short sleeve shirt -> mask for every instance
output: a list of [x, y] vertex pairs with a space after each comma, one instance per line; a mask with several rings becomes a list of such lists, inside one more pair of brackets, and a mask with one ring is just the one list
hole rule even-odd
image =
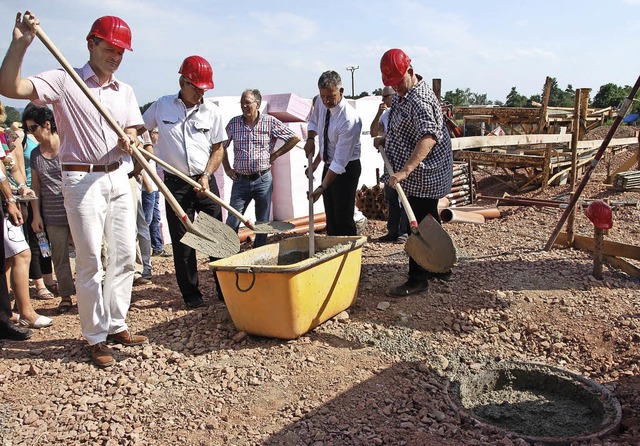
[[402, 184], [402, 188], [407, 195], [424, 198], [440, 199], [450, 192], [453, 176], [453, 156], [451, 142], [442, 114], [440, 103], [434, 93], [423, 80], [421, 80], [403, 96], [395, 95], [390, 110], [386, 139], [386, 151], [394, 171], [400, 170], [411, 156], [419, 140], [428, 135], [432, 135], [436, 140], [436, 144], [428, 154]]
[[275, 117], [261, 113], [256, 124], [252, 127], [245, 124], [242, 115], [232, 118], [227, 125], [226, 130], [229, 141], [233, 141], [234, 152], [234, 170], [241, 174], [253, 174], [268, 169], [270, 165], [270, 156], [277, 140], [281, 139], [286, 142], [297, 136], [292, 130]]
[[213, 144], [221, 143], [226, 140], [224, 125], [219, 107], [210, 99], [204, 98], [202, 102], [188, 110], [178, 94], [161, 97], [148, 108], [143, 115], [144, 124], [147, 129], [159, 128], [158, 142], [154, 149], [156, 156], [175, 167], [181, 172], [189, 176], [197, 176], [203, 173], [211, 155]]
[[[76, 163], [109, 164], [120, 160], [124, 154], [118, 147], [119, 136], [108, 124], [66, 71], [60, 69], [44, 72], [29, 78], [36, 89], [38, 100], [34, 102], [39, 105], [52, 104], [56, 123], [61, 142], [59, 158], [61, 163]], [[88, 63], [83, 67], [75, 70], [84, 81], [89, 89], [120, 126], [123, 129], [131, 127], [141, 127], [143, 123], [136, 97], [131, 87], [113, 77], [105, 85], [100, 85], [96, 75]]]

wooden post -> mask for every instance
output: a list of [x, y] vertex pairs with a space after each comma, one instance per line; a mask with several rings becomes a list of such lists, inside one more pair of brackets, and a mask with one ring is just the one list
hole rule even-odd
[[436, 96], [441, 103], [441, 79], [432, 79], [432, 88]]
[[537, 132], [542, 134], [547, 124], [547, 111], [550, 95], [552, 83], [552, 78], [547, 76], [546, 79], [544, 88], [543, 93], [542, 102], [542, 106], [540, 112], [540, 116], [538, 124], [538, 128]]
[[593, 255], [594, 259], [593, 276], [598, 280], [603, 280], [603, 257], [604, 235], [604, 229], [594, 228], [594, 251]]
[[637, 163], [637, 167], [636, 170], [640, 170], [640, 133], [638, 133], [638, 150], [636, 154]]
[[[573, 118], [572, 125], [573, 129], [571, 141], [571, 154], [570, 187], [570, 192], [572, 195], [575, 191], [577, 182], [577, 162], [578, 164], [577, 148], [580, 128], [581, 104], [582, 104], [581, 95], [582, 90], [578, 89], [575, 94]], [[567, 221], [567, 226], [566, 230], [568, 237], [568, 244], [573, 247], [574, 237], [575, 207], [569, 215]]]
[[547, 189], [549, 180], [551, 173], [551, 155], [553, 148], [553, 144], [545, 144], [544, 165], [544, 169], [542, 187], [543, 191]]

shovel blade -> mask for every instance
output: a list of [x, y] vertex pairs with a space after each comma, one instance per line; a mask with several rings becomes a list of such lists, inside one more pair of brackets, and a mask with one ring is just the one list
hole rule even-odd
[[196, 218], [192, 226], [193, 230], [187, 233], [182, 237], [181, 242], [211, 257], [224, 258], [236, 254], [240, 251], [240, 242], [238, 236], [232, 228], [211, 216], [201, 211]]
[[431, 216], [427, 215], [418, 226], [418, 233], [410, 235], [405, 245], [405, 251], [421, 266], [430, 272], [439, 273], [449, 272], [457, 260], [455, 247], [451, 238], [444, 228]]

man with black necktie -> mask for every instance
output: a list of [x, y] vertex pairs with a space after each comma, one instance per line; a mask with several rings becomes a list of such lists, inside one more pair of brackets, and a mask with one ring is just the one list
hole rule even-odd
[[320, 101], [316, 101], [308, 125], [308, 138], [304, 148], [307, 155], [315, 153], [315, 137], [319, 135], [320, 152], [324, 163], [321, 185], [317, 187], [309, 198], [316, 202], [322, 195], [324, 204], [327, 224], [327, 234], [331, 236], [351, 236], [357, 234], [357, 228], [353, 218], [356, 192], [361, 171], [360, 158], [361, 151], [360, 138], [362, 123], [360, 116], [344, 97], [341, 78], [336, 71], [326, 71], [319, 77], [318, 84]]

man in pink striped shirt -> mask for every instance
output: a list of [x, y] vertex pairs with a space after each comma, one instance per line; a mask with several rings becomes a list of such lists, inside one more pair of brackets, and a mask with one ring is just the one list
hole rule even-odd
[[[82, 68], [74, 69], [131, 139], [123, 140], [112, 130], [68, 74], [62, 70], [53, 70], [23, 79], [20, 73], [22, 61], [29, 46], [35, 37], [35, 33], [18, 12], [11, 43], [0, 69], [0, 94], [17, 99], [28, 99], [40, 105], [53, 104], [55, 118], [61, 138], [60, 159], [62, 167], [63, 194], [70, 227], [76, 248], [76, 280], [77, 300], [82, 332], [91, 347], [91, 358], [98, 367], [108, 367], [115, 363], [114, 352], [105, 345], [108, 340], [126, 345], [137, 345], [147, 342], [147, 338], [130, 332], [125, 320], [129, 308], [134, 271], [136, 229], [130, 188], [126, 171], [121, 167], [122, 157], [131, 153], [129, 143], [137, 138], [137, 128], [143, 124], [137, 101], [131, 87], [115, 78], [114, 74], [122, 60], [125, 50], [131, 50], [131, 30], [121, 18], [106, 15], [95, 21], [87, 37], [89, 60]], [[106, 268], [103, 272], [100, 253], [103, 237], [108, 245], [108, 259]]]

